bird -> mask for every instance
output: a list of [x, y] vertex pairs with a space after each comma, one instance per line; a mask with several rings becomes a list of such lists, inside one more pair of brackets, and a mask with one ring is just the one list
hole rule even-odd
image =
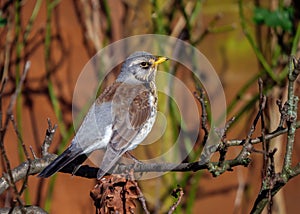
[[162, 56], [156, 56], [144, 51], [137, 51], [130, 55], [123, 63], [119, 74], [114, 82], [104, 90], [94, 102], [90, 108], [68, 148], [38, 174], [39, 177], [47, 178], [67, 166], [75, 163], [74, 173], [94, 150], [105, 150], [97, 175], [99, 181], [108, 171], [112, 169], [122, 156], [129, 151], [135, 149], [147, 136], [151, 130], [155, 121], [157, 110], [157, 103], [158, 99], [156, 90], [155, 79], [157, 68], [160, 63], [165, 62], [169, 58]]

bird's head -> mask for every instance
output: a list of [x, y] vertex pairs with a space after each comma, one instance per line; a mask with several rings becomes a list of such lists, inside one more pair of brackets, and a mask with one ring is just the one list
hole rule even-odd
[[129, 81], [134, 83], [134, 82], [138, 83], [139, 82], [150, 82], [155, 80], [155, 76], [157, 69], [158, 64], [162, 63], [168, 59], [167, 57], [157, 56], [153, 56], [152, 54], [145, 52], [140, 51], [132, 54], [126, 59], [122, 66], [120, 74], [117, 80], [117, 81], [122, 82], [127, 82]]

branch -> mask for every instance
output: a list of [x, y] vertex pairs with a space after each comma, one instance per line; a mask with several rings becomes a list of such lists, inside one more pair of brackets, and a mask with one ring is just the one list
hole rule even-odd
[[2, 194], [10, 185], [11, 179], [15, 182], [19, 181], [25, 178], [29, 175], [33, 175], [39, 173], [57, 157], [57, 155], [51, 154], [48, 153], [48, 149], [51, 144], [57, 127], [56, 125], [52, 126], [50, 119], [48, 119], [48, 126], [42, 148], [42, 158], [36, 158], [33, 160], [28, 160], [24, 162], [12, 170], [11, 169], [9, 174], [5, 173], [3, 173], [3, 175], [0, 179], [0, 194]]
[[22, 214], [23, 212], [27, 213], [42, 214], [46, 214], [48, 213], [41, 208], [36, 206], [21, 206], [23, 207], [6, 208], [0, 208], [0, 213], [3, 214], [8, 214], [12, 213], [17, 214]]
[[[131, 165], [119, 165], [114, 173], [121, 173], [132, 169], [136, 172], [166, 172], [171, 171], [176, 172], [197, 171], [206, 169], [210, 171], [214, 176], [218, 176], [227, 171], [231, 171], [233, 167], [240, 165], [245, 166], [249, 164], [250, 160], [249, 158], [238, 161], [234, 159], [230, 160], [225, 160], [221, 167], [218, 162], [211, 162], [204, 164], [200, 164], [200, 162], [184, 163], [179, 164], [167, 163], [159, 163]], [[30, 164], [30, 169], [27, 175], [33, 175], [39, 173], [58, 156], [54, 154], [49, 154], [47, 150], [51, 144], [57, 125], [52, 126], [50, 120], [48, 120], [49, 127], [46, 132], [46, 136], [42, 147], [42, 151], [43, 157], [32, 160]], [[74, 175], [91, 179], [96, 178], [98, 168], [94, 167], [91, 167], [87, 165], [82, 165], [79, 169]], [[12, 170], [12, 175], [15, 182], [16, 182], [26, 177], [27, 172], [29, 164], [29, 162], [27, 161]], [[9, 187], [9, 182], [10, 180], [8, 175], [4, 174], [2, 178], [0, 178], [0, 195]], [[287, 128], [283, 129], [279, 129], [270, 134], [265, 135], [265, 139], [268, 140], [287, 132]], [[245, 139], [243, 140], [237, 140], [227, 141], [227, 145], [232, 146], [236, 146], [243, 145]], [[70, 165], [60, 171], [64, 173], [72, 174], [74, 170], [74, 166]], [[261, 142], [262, 137], [251, 139], [252, 144]], [[297, 127], [300, 127], [300, 121], [297, 121]], [[299, 166], [299, 174], [300, 172], [300, 164]]]
[[[21, 164], [15, 168], [11, 170], [11, 173], [14, 183], [23, 179], [28, 175], [33, 175], [39, 173], [57, 157], [57, 155], [53, 155], [49, 154], [48, 156], [42, 158], [36, 159], [30, 161], [26, 161]], [[10, 186], [9, 184], [11, 181], [10, 177], [7, 173], [3, 173], [2, 177], [0, 179], [0, 194], [1, 194]]]
[[[3, 161], [6, 169], [5, 169], [8, 173], [8, 178], [9, 176], [8, 182], [9, 180], [8, 185], [12, 187], [13, 191], [14, 194], [18, 203], [23, 207], [23, 203], [21, 199], [20, 193], [18, 192], [12, 172], [10, 162], [6, 153], [5, 147], [4, 144], [4, 139], [7, 129], [9, 122], [13, 116], [13, 108], [17, 99], [17, 97], [21, 90], [26, 77], [30, 67], [30, 63], [28, 60], [25, 64], [23, 73], [18, 84], [16, 87], [14, 94], [12, 95], [6, 113], [6, 117], [3, 125], [2, 122], [2, 100], [3, 92], [5, 85], [4, 83], [1, 89], [0, 95], [1, 105], [0, 109], [1, 119], [0, 126], [1, 130], [0, 131], [0, 148], [1, 156], [3, 157]], [[26, 185], [27, 181], [27, 179], [25, 179], [24, 184], [21, 190], [22, 193], [24, 185]]]
[[[291, 138], [289, 143], [293, 144], [293, 140], [295, 133], [295, 129], [300, 127], [300, 121], [296, 122], [296, 117], [294, 114], [297, 109], [296, 105], [297, 101], [293, 93], [293, 88], [291, 88], [289, 99], [293, 99], [293, 102], [288, 102], [284, 105], [279, 107], [282, 118], [280, 123], [277, 129], [271, 133], [267, 134], [263, 133], [263, 135], [256, 138], [252, 138], [253, 133], [265, 107], [266, 97], [262, 95], [262, 89], [261, 92], [260, 107], [258, 112], [246, 138], [239, 140], [226, 140], [226, 131], [230, 124], [230, 121], [224, 129], [222, 136], [222, 141], [226, 147], [235, 146], [243, 146], [241, 152], [233, 159], [225, 160], [225, 153], [222, 161], [204, 163], [199, 161], [190, 163], [183, 163], [179, 164], [169, 163], [144, 163], [125, 165], [119, 165], [107, 173], [121, 174], [133, 170], [136, 172], [176, 172], [197, 171], [206, 169], [214, 176], [218, 176], [227, 171], [232, 171], [235, 166], [248, 166], [251, 160], [249, 157], [250, 153], [254, 151], [253, 145], [271, 139], [288, 132], [288, 136]], [[42, 158], [36, 158], [33, 160], [28, 160], [17, 167], [11, 170], [9, 174], [3, 174], [2, 178], [0, 178], [0, 195], [13, 183], [25, 178], [29, 175], [34, 175], [40, 172], [58, 156], [47, 152], [51, 144], [57, 125], [52, 126], [51, 121], [48, 119], [48, 127], [42, 149]], [[261, 207], [265, 207], [270, 195], [275, 195], [281, 187], [283, 187], [288, 180], [297, 175], [300, 174], [300, 162], [296, 167], [292, 168], [287, 160], [289, 168], [281, 173], [273, 177], [271, 190], [269, 187], [262, 189], [255, 203], [253, 210], [256, 212]], [[76, 170], [75, 176], [77, 176], [94, 179], [97, 177], [98, 168], [85, 165]], [[73, 174], [75, 165], [71, 163], [59, 171], [64, 173]], [[205, 110], [204, 93], [202, 91], [200, 96], [196, 97], [202, 105]], [[290, 75], [289, 84], [293, 84], [298, 74], [296, 70], [294, 73]], [[205, 133], [209, 132], [206, 124], [202, 124]], [[216, 152], [220, 151], [225, 148], [219, 147]], [[285, 129], [283, 125], [285, 121], [287, 125]], [[298, 64], [294, 66], [298, 70]], [[287, 152], [292, 151], [288, 147]], [[204, 111], [204, 117], [207, 112]], [[260, 87], [262, 87], [262, 83], [260, 83]]]
[[291, 57], [290, 60], [289, 64], [289, 68], [290, 72], [288, 78], [288, 94], [287, 107], [288, 105], [287, 114], [288, 116], [286, 122], [287, 122], [288, 130], [288, 140], [286, 146], [286, 152], [284, 160], [284, 171], [289, 171], [290, 169], [292, 158], [292, 154], [296, 128], [297, 112], [297, 107], [299, 98], [298, 97], [294, 95], [294, 83], [300, 71], [300, 62]]
[[181, 187], [177, 187], [177, 188], [173, 190], [172, 195], [173, 196], [178, 199], [176, 200], [178, 201], [174, 202], [174, 203], [171, 207], [168, 212], [168, 214], [170, 214], [174, 213], [175, 210], [179, 205], [181, 201], [184, 194], [183, 189]]
[[[214, 176], [218, 176], [222, 174], [226, 171], [232, 171], [232, 167], [239, 166], [237, 165], [247, 166], [250, 162], [250, 158], [245, 158], [247, 159], [243, 159], [237, 160], [238, 159], [226, 160], [220, 167], [218, 162], [211, 162], [204, 164], [199, 162], [185, 163], [178, 164], [170, 163], [144, 163], [124, 165], [119, 165], [115, 168], [109, 171], [108, 170], [108, 174], [113, 172], [115, 174], [121, 174], [127, 171], [134, 170], [134, 172], [178, 172], [197, 171], [205, 169], [209, 170]], [[99, 168], [91, 167], [87, 165], [82, 165], [74, 175], [87, 178], [92, 178], [92, 179], [97, 177], [97, 172]], [[74, 170], [75, 165], [70, 165], [67, 167], [63, 168], [60, 172], [71, 174]]]
[[272, 197], [291, 179], [296, 176], [300, 174], [300, 162], [294, 167], [291, 166], [292, 161], [293, 145], [294, 145], [296, 128], [299, 127], [299, 122], [300, 121], [296, 122], [297, 117], [297, 113], [298, 97], [294, 95], [294, 83], [298, 76], [300, 72], [300, 60], [296, 60], [291, 57], [289, 66], [288, 89], [288, 99], [284, 106], [286, 107], [279, 107], [281, 115], [281, 121], [279, 127], [283, 124], [283, 121], [285, 121], [287, 125], [287, 130], [288, 134], [287, 138], [286, 149], [283, 167], [280, 173], [274, 174], [275, 170], [271, 168], [271, 176], [265, 179], [268, 182], [263, 183], [259, 194], [257, 198], [251, 211], [251, 213], [261, 213], [264, 208], [269, 201], [271, 196]]

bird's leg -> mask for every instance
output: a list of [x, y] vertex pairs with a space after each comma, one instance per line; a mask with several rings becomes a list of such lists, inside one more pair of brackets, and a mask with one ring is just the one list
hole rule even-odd
[[72, 172], [72, 176], [76, 175], [75, 174], [79, 169], [82, 165], [80, 164], [78, 165], [76, 165], [73, 170]]
[[[130, 157], [134, 162], [133, 167], [132, 165], [132, 169], [133, 171], [135, 167], [140, 164], [143, 164], [143, 162], [134, 157], [132, 154], [127, 151], [126, 153], [125, 151], [126, 156]], [[138, 174], [140, 174], [141, 177], [143, 173], [142, 172]]]
[[136, 163], [141, 164], [143, 163], [136, 158], [130, 153], [127, 151], [125, 153], [126, 156], [132, 159], [135, 163], [136, 165]]

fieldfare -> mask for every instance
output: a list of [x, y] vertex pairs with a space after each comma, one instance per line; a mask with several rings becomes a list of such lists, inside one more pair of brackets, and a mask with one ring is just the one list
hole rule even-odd
[[72, 141], [70, 146], [49, 165], [38, 175], [41, 177], [48, 177], [70, 164], [80, 166], [93, 151], [104, 149], [105, 153], [97, 175], [97, 179], [101, 179], [118, 161], [124, 153], [135, 148], [144, 140], [151, 130], [155, 120], [157, 112], [157, 96], [155, 82], [155, 77], [158, 65], [168, 59], [165, 57], [155, 56], [146, 52], [135, 52], [126, 59], [121, 68], [121, 70], [115, 82], [104, 90], [102, 94], [97, 98], [90, 108], [79, 129]]

